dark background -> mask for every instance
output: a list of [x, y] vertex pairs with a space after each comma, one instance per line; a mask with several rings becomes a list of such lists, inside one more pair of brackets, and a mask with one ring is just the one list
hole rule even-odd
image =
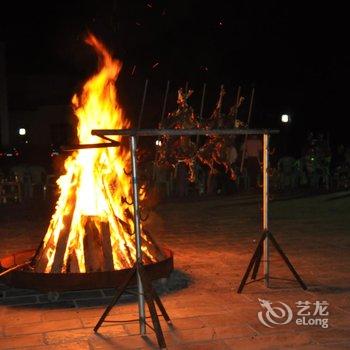
[[[346, 52], [347, 40], [346, 11], [335, 4], [327, 5], [309, 5], [294, 3], [269, 2], [199, 1], [137, 1], [107, 0], [101, 1], [10, 2], [0, 13], [0, 40], [6, 43], [7, 74], [9, 78], [23, 74], [57, 74], [69, 76], [72, 82], [59, 97], [68, 104], [72, 95], [96, 67], [96, 58], [90, 48], [82, 42], [88, 30], [96, 34], [123, 62], [123, 70], [120, 80], [120, 97], [127, 115], [135, 121], [139, 110], [144, 80], [150, 78], [150, 90], [142, 126], [154, 127], [158, 124], [166, 81], [170, 79], [172, 89], [169, 98], [169, 109], [176, 104], [176, 89], [187, 81], [195, 91], [192, 101], [194, 108], [198, 111], [202, 86], [204, 82], [208, 84], [208, 96], [205, 109], [206, 116], [213, 108], [220, 85], [224, 83], [227, 91], [225, 106], [232, 104], [237, 86], [243, 86], [243, 95], [248, 96], [253, 85], [257, 90], [251, 127], [287, 127], [280, 124], [280, 115], [285, 112], [292, 116], [292, 122], [287, 128], [291, 147], [300, 149], [309, 131], [323, 132], [328, 136], [333, 147], [340, 143], [348, 143], [347, 117], [349, 56]], [[9, 95], [9, 108], [21, 103], [21, 98]], [[242, 113], [246, 113], [247, 103]]]

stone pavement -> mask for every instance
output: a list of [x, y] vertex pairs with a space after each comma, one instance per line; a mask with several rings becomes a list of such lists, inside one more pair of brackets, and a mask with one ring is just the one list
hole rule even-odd
[[[173, 322], [173, 328], [163, 323], [163, 328], [169, 349], [193, 350], [266, 349], [350, 349], [350, 281], [349, 276], [350, 254], [350, 197], [333, 195], [271, 202], [270, 229], [310, 289], [304, 291], [294, 282], [289, 271], [276, 253], [272, 251], [271, 274], [280, 279], [273, 279], [271, 289], [266, 289], [261, 281], [247, 285], [240, 296], [236, 291], [260, 235], [260, 203], [257, 196], [218, 197], [204, 200], [163, 204], [150, 218], [147, 225], [159, 242], [174, 250], [176, 270], [167, 282], [157, 283], [164, 304]], [[114, 290], [94, 290], [82, 292], [68, 292], [57, 295], [38, 294], [34, 291], [13, 289], [2, 285], [0, 289], [0, 349], [156, 349], [155, 337], [150, 330], [147, 338], [141, 338], [138, 334], [138, 324], [104, 324], [99, 335], [95, 335], [92, 330]], [[0, 221], [1, 255], [35, 246], [43, 233], [41, 228], [47, 226], [47, 217], [33, 220], [28, 213], [24, 216], [19, 209], [17, 216]], [[122, 303], [112, 310], [111, 320], [132, 319], [137, 316], [136, 300], [124, 298]], [[311, 315], [304, 316], [305, 322], [313, 322], [317, 318], [328, 321], [329, 328], [323, 328], [319, 325], [296, 325], [299, 309], [296, 302], [310, 302]], [[266, 313], [259, 303], [259, 299], [272, 301], [273, 313]], [[293, 313], [291, 321], [283, 325], [287, 318], [282, 315], [289, 307]], [[259, 311], [267, 325], [263, 325], [258, 318]], [[325, 301], [330, 305], [322, 308], [321, 301]], [[277, 323], [271, 323], [267, 316]]]

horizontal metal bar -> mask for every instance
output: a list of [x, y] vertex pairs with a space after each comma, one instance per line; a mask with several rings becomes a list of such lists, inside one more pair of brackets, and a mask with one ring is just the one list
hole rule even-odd
[[279, 133], [279, 130], [265, 129], [248, 129], [237, 128], [233, 129], [213, 129], [209, 130], [203, 129], [143, 129], [139, 130], [135, 129], [99, 129], [92, 130], [91, 134], [102, 137], [108, 135], [141, 136], [160, 136], [164, 135], [179, 136], [204, 135], [246, 135], [250, 134], [252, 135], [275, 134]]
[[110, 138], [106, 136], [100, 136], [101, 138], [110, 142], [117, 142], [117, 141]]
[[62, 146], [61, 149], [63, 151], [72, 151], [82, 149], [100, 148], [111, 147], [116, 147], [120, 145], [120, 142], [114, 141], [112, 142], [105, 143], [87, 144], [78, 144], [74, 145]]

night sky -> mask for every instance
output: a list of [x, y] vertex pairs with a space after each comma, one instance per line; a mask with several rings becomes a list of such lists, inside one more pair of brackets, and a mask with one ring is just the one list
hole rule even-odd
[[[103, 40], [124, 63], [123, 69], [124, 79], [135, 79], [141, 87], [145, 78], [149, 78], [153, 86], [164, 89], [167, 79], [177, 88], [189, 81], [199, 98], [202, 84], [206, 82], [213, 101], [208, 100], [208, 110], [215, 99], [220, 85], [224, 83], [228, 92], [227, 101], [234, 96], [234, 88], [242, 84], [246, 96], [254, 85], [256, 89], [256, 98], [252, 126], [280, 127], [279, 118], [282, 113], [289, 113], [292, 117], [291, 132], [303, 138], [309, 130], [329, 132], [332, 143], [349, 142], [345, 125], [348, 117], [347, 105], [350, 58], [346, 53], [347, 37], [345, 10], [336, 6], [318, 4], [314, 6], [294, 3], [272, 2], [198, 1], [136, 1], [98, 1], [12, 2], [0, 15], [0, 41], [6, 42], [8, 79], [15, 75], [46, 74], [57, 74], [70, 76], [78, 82], [90, 75], [94, 69], [96, 60], [90, 49], [84, 45], [83, 39], [89, 29]], [[134, 75], [130, 74], [135, 66]]]

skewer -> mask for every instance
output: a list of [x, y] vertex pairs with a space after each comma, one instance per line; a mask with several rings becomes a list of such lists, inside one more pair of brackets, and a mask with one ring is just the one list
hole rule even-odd
[[236, 108], [234, 112], [233, 119], [234, 119], [233, 121], [235, 126], [235, 124], [238, 112], [238, 108], [240, 100], [241, 94], [241, 86], [239, 86], [237, 91], [236, 102]]
[[13, 271], [20, 269], [22, 267], [24, 267], [30, 265], [31, 261], [31, 260], [29, 261], [24, 262], [26, 263], [19, 264], [10, 268], [9, 268], [4, 271], [0, 273], [0, 277], [1, 277]]
[[[206, 88], [206, 83], [204, 83], [203, 86], [201, 102], [199, 117], [201, 121], [203, 117], [204, 104]], [[197, 135], [196, 140], [196, 144], [198, 147], [200, 135]]]
[[161, 116], [161, 122], [160, 122], [162, 126], [162, 124], [164, 119], [166, 108], [167, 101], [170, 84], [170, 82], [168, 79], [167, 83], [164, 99], [163, 104]]
[[[253, 87], [252, 89], [250, 101], [248, 116], [247, 121], [247, 128], [249, 128], [250, 118], [251, 120], [252, 109], [254, 98], [255, 92], [255, 88]], [[242, 174], [243, 169], [245, 156], [246, 150], [247, 137], [248, 135], [246, 133], [244, 140], [244, 142], [242, 152], [242, 157], [241, 162], [240, 171]]]
[[149, 81], [150, 80], [146, 79], [144, 88], [142, 102], [140, 111], [138, 119], [137, 128], [138, 129], [140, 129], [141, 125], [141, 121], [143, 116], [145, 102], [148, 86]]

